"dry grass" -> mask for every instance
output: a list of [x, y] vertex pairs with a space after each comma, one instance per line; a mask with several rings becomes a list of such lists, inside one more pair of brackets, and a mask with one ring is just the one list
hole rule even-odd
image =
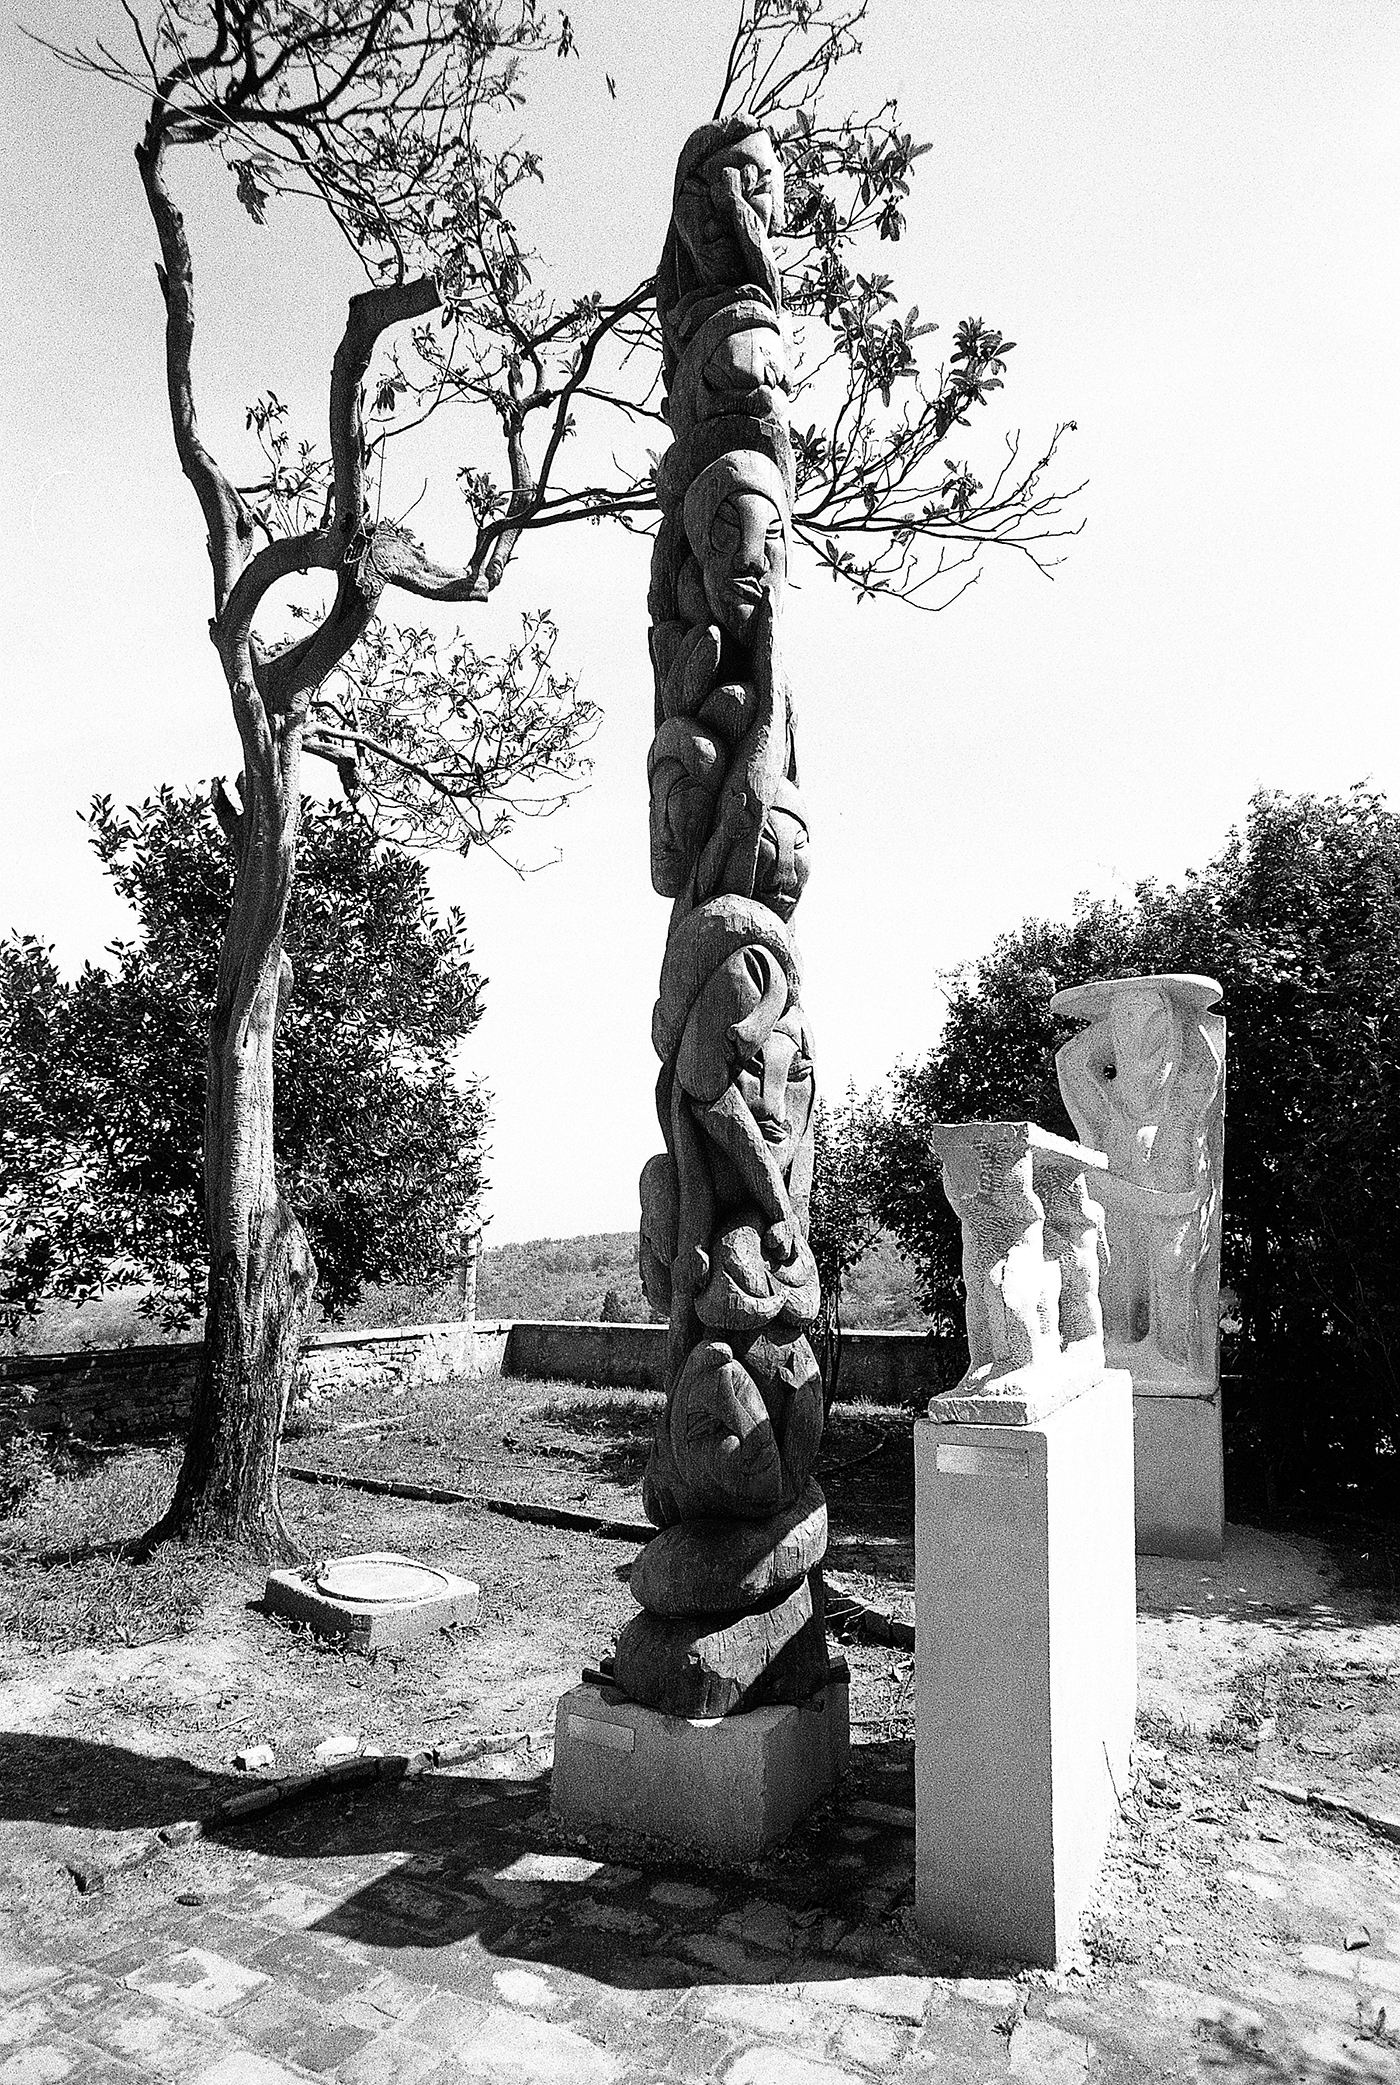
[[136, 1646], [183, 1635], [196, 1624], [225, 1560], [207, 1548], [197, 1551], [168, 1543], [138, 1566], [103, 1548], [139, 1536], [158, 1518], [172, 1491], [178, 1459], [173, 1451], [133, 1451], [84, 1466], [58, 1463], [47, 1482], [33, 1488], [21, 1511], [5, 1520], [0, 1548], [0, 1646], [55, 1652], [93, 1646]]

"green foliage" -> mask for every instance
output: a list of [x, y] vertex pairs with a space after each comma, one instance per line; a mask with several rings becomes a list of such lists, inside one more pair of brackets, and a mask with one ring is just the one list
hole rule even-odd
[[[543, 1239], [483, 1248], [479, 1264], [478, 1311], [479, 1320], [581, 1321], [602, 1318], [618, 1322], [646, 1322], [654, 1317], [640, 1287], [636, 1231], [562, 1239]], [[842, 1284], [842, 1316], [847, 1327], [925, 1330], [928, 1322], [918, 1299], [918, 1269], [888, 1234], [881, 1231], [859, 1261], [848, 1266]], [[453, 1321], [460, 1314], [456, 1283], [444, 1278], [425, 1285], [368, 1286], [345, 1320], [354, 1327]], [[64, 1345], [64, 1328], [59, 1326], [47, 1346]], [[92, 1344], [111, 1340], [108, 1331], [94, 1333]], [[623, 1306], [619, 1311], [604, 1307], [610, 1297]]]
[[[167, 788], [123, 816], [98, 797], [87, 819], [93, 848], [139, 924], [136, 938], [113, 943], [108, 966], [88, 965], [72, 984], [61, 979], [50, 950], [26, 935], [0, 944], [0, 1307], [13, 1319], [47, 1299], [139, 1285], [146, 1309], [168, 1324], [186, 1322], [201, 1309], [206, 1266], [201, 1167], [207, 1018], [234, 875], [229, 854], [206, 799]], [[348, 807], [306, 804], [286, 940], [296, 982], [277, 1038], [276, 1105], [281, 1174], [318, 1257], [323, 1308], [336, 1315], [356, 1300], [365, 1281], [425, 1279], [441, 1266], [444, 1238], [480, 1190], [487, 1105], [479, 1086], [455, 1081], [455, 1050], [481, 1017], [481, 987], [460, 913], [434, 914], [423, 864], [377, 841]]]
[[0, 1521], [24, 1515], [42, 1506], [54, 1491], [58, 1479], [50, 1443], [38, 1435], [23, 1431], [0, 1443]]
[[652, 1314], [640, 1287], [637, 1233], [595, 1234], [569, 1239], [544, 1239], [484, 1249], [481, 1257], [478, 1293], [479, 1313], [483, 1319], [512, 1318], [552, 1321], [648, 1322]]
[[809, 1239], [821, 1282], [821, 1308], [816, 1330], [828, 1405], [836, 1394], [840, 1368], [844, 1283], [847, 1275], [876, 1241], [882, 1225], [871, 1200], [872, 1172], [868, 1161], [872, 1136], [878, 1134], [881, 1119], [875, 1102], [858, 1100], [853, 1087], [848, 1087], [845, 1104], [834, 1109], [819, 1099], [813, 1118], [814, 1147]]
[[1293, 1497], [1393, 1496], [1400, 1434], [1400, 1214], [1394, 1185], [1400, 1168], [1400, 821], [1378, 796], [1360, 786], [1339, 797], [1256, 795], [1243, 834], [1232, 832], [1219, 858], [1177, 887], [1144, 881], [1131, 904], [1082, 900], [1069, 924], [1030, 920], [953, 983], [939, 1043], [922, 1063], [894, 1073], [892, 1110], [873, 1141], [879, 1211], [921, 1268], [923, 1299], [946, 1340], [948, 1370], [961, 1371], [958, 1227], [941, 1191], [927, 1133], [936, 1120], [1031, 1117], [1050, 1129], [1073, 1135], [1055, 1083], [1054, 1052], [1074, 1029], [1050, 1014], [1053, 991], [1093, 976], [1194, 970], [1220, 979], [1229, 1026], [1223, 1275], [1239, 1314], [1225, 1321], [1226, 1423], [1232, 1512]]
[[824, 1293], [839, 1292], [844, 1279], [878, 1238], [881, 1226], [871, 1199], [870, 1144], [883, 1125], [877, 1104], [869, 1099], [861, 1101], [849, 1086], [844, 1104], [834, 1107], [818, 1099], [813, 1120], [814, 1158], [808, 1242], [813, 1253]]

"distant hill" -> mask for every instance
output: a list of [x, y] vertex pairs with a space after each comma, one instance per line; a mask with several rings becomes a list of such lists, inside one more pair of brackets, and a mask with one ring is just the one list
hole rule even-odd
[[[652, 1315], [642, 1292], [637, 1267], [637, 1233], [625, 1232], [542, 1239], [483, 1248], [478, 1271], [479, 1318], [646, 1322]], [[139, 1294], [118, 1292], [82, 1306], [53, 1305], [14, 1343], [21, 1351], [56, 1351], [146, 1343], [170, 1337], [138, 1313]], [[929, 1320], [917, 1301], [915, 1268], [890, 1238], [884, 1236], [846, 1280], [842, 1319], [847, 1328], [926, 1329]], [[454, 1320], [460, 1311], [455, 1281], [427, 1287], [395, 1285], [369, 1290], [340, 1323], [348, 1329]], [[175, 1337], [198, 1338], [201, 1327], [197, 1324]], [[331, 1327], [318, 1319], [317, 1330]]]
[[[483, 1319], [648, 1321], [652, 1315], [641, 1289], [637, 1266], [637, 1233], [625, 1232], [542, 1239], [483, 1248], [478, 1271], [478, 1316]], [[926, 1329], [930, 1321], [917, 1300], [917, 1271], [891, 1238], [883, 1237], [846, 1280], [842, 1320], [848, 1328]], [[345, 1320], [349, 1325], [432, 1322], [457, 1316], [456, 1286], [445, 1284], [432, 1290], [379, 1290]]]

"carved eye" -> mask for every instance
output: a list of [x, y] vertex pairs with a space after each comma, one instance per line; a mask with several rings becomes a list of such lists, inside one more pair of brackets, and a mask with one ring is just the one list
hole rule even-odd
[[813, 1071], [812, 1061], [807, 1057], [799, 1053], [792, 1061], [789, 1069], [788, 1078], [789, 1083], [798, 1083], [810, 1077]]

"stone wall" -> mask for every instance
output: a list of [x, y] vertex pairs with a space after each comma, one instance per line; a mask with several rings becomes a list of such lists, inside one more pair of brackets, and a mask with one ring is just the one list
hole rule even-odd
[[[306, 1345], [299, 1368], [296, 1404], [308, 1406], [349, 1390], [396, 1392], [418, 1384], [445, 1382], [463, 1373], [467, 1366], [467, 1330], [460, 1322], [434, 1325], [384, 1328], [323, 1335]], [[487, 1373], [502, 1367], [512, 1327], [508, 1322], [479, 1322], [475, 1328], [476, 1366]]]
[[609, 1387], [663, 1389], [667, 1327], [663, 1324], [607, 1324], [596, 1322], [515, 1321], [511, 1327], [503, 1373], [517, 1377], [590, 1383]]
[[[0, 1358], [0, 1442], [18, 1431], [54, 1433], [94, 1442], [153, 1440], [183, 1429], [198, 1365], [198, 1343], [186, 1343]], [[581, 1382], [621, 1388], [663, 1388], [665, 1326], [515, 1321], [477, 1324], [477, 1364], [508, 1376]], [[299, 1371], [297, 1403], [305, 1407], [348, 1392], [395, 1394], [417, 1384], [450, 1380], [463, 1371], [465, 1331], [458, 1323], [328, 1334], [307, 1344]], [[842, 1400], [868, 1399], [889, 1404], [922, 1404], [936, 1387], [930, 1344], [922, 1334], [857, 1330], [845, 1334], [839, 1387]]]
[[183, 1427], [194, 1387], [199, 1355], [198, 1343], [184, 1343], [0, 1358], [0, 1442], [22, 1431], [62, 1435], [87, 1441], [142, 1440], [165, 1437]]
[[[123, 1348], [0, 1358], [0, 1441], [20, 1430], [58, 1434], [94, 1442], [155, 1440], [182, 1431], [188, 1413], [201, 1349], [197, 1341]], [[326, 1334], [308, 1343], [300, 1362], [295, 1405], [314, 1405], [346, 1391], [395, 1393], [415, 1384], [449, 1380], [463, 1371], [465, 1331], [459, 1323]], [[478, 1323], [476, 1333], [478, 1365], [488, 1371], [501, 1367], [510, 1330], [508, 1323]]]
[[[661, 1324], [610, 1325], [601, 1323], [517, 1321], [510, 1328], [503, 1373], [516, 1376], [574, 1381], [624, 1388], [664, 1389], [666, 1327]], [[869, 1400], [887, 1404], [925, 1403], [938, 1387], [932, 1348], [924, 1335], [905, 1331], [847, 1331], [844, 1336], [838, 1388], [842, 1401]]]

